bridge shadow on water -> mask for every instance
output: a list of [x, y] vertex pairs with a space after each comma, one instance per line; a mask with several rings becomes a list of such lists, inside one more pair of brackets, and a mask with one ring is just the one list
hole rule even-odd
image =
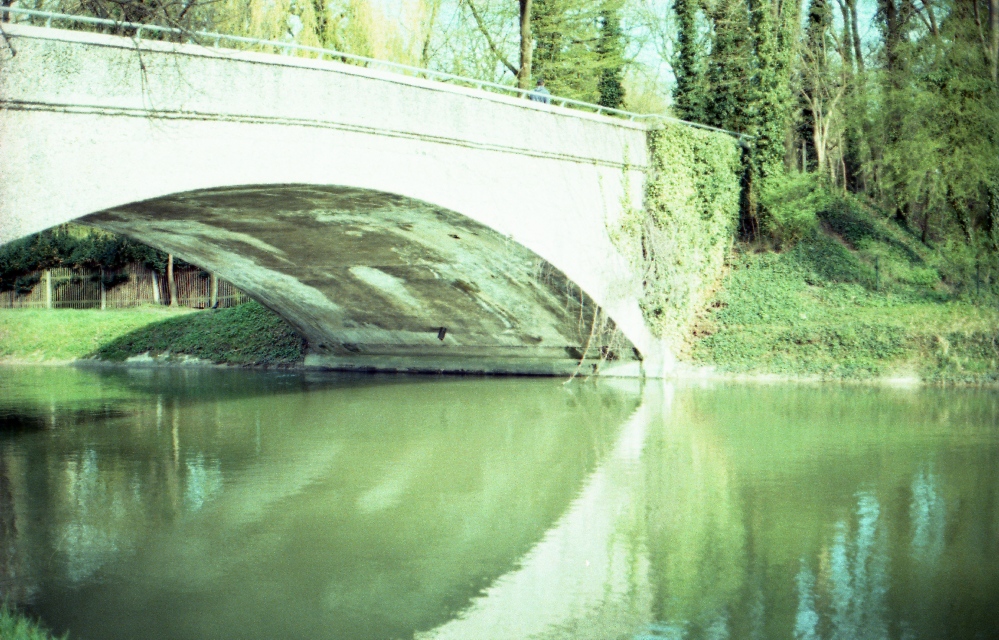
[[[637, 381], [563, 386], [561, 379], [416, 377], [209, 370], [26, 369], [4, 376], [2, 386], [41, 390], [44, 379], [52, 396], [34, 392], [42, 429], [0, 434], [0, 457], [9, 490], [5, 512], [19, 515], [0, 547], [13, 550], [0, 589], [22, 601], [58, 631], [71, 630], [74, 637], [182, 637], [238, 635], [242, 637], [405, 637], [447, 622], [537, 543], [577, 496], [585, 480], [606, 458], [641, 397]], [[11, 416], [30, 404], [26, 390], [5, 409]], [[57, 388], [66, 393], [67, 409], [61, 411]], [[123, 407], [115, 414], [100, 413], [104, 405]]]

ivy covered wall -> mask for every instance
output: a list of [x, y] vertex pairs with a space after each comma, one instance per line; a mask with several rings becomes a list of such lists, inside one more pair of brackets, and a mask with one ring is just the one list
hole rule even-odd
[[695, 314], [705, 303], [720, 275], [724, 261], [733, 241], [738, 220], [742, 169], [742, 155], [738, 140], [728, 135], [699, 129], [676, 123], [666, 123], [648, 132], [650, 164], [646, 181], [644, 210], [627, 210], [618, 229], [612, 229], [612, 238], [642, 271], [644, 292], [641, 305], [650, 329], [675, 349], [683, 339]]

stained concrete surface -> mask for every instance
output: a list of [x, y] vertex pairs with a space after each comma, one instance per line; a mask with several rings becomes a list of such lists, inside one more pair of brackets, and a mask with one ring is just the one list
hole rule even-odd
[[635, 369], [639, 353], [591, 299], [556, 268], [508, 237], [452, 211], [398, 195], [349, 187], [296, 185], [271, 185], [201, 190], [159, 198], [87, 216], [82, 221], [164, 249], [219, 274], [283, 317], [310, 342], [308, 365], [344, 369], [559, 374]]
[[[10, 24], [5, 30], [16, 55], [0, 46], [0, 244], [88, 215], [224, 275], [288, 318], [315, 345], [309, 363], [400, 369], [499, 371], [509, 373], [567, 373], [582, 351], [601, 353], [603, 374], [666, 376], [675, 362], [666, 344], [651, 332], [641, 311], [642, 273], [610, 237], [626, 212], [641, 208], [647, 154], [646, 125], [338, 62]], [[289, 185], [349, 185], [354, 191], [321, 205], [332, 194]], [[229, 195], [203, 207], [200, 198], [221, 189]], [[375, 212], [398, 222], [374, 224]], [[611, 340], [611, 325], [627, 338]]]

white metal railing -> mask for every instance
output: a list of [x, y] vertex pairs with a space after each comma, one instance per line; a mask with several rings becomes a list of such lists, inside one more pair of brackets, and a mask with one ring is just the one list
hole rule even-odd
[[[44, 27], [53, 27], [53, 21], [72, 24], [86, 24], [134, 31], [132, 38], [136, 41], [141, 40], [143, 33], [171, 35], [195, 44], [212, 43], [217, 49], [224, 43], [239, 43], [271, 48], [285, 53], [300, 52], [314, 55], [319, 59], [331, 59], [358, 63], [366, 67], [375, 66], [384, 68], [400, 73], [442, 82], [470, 86], [477, 89], [528, 97], [533, 90], [520, 88], [392, 62], [291, 42], [286, 42], [200, 31], [192, 31], [180, 28], [127, 22], [86, 16], [63, 14], [15, 7], [1, 6], [0, 16], [6, 15], [11, 18], [22, 17], [29, 23], [44, 19]], [[641, 114], [558, 96], [548, 96], [551, 104], [625, 118], [632, 121], [641, 120], [656, 120], [681, 124], [692, 127], [731, 135], [741, 139], [752, 136], [659, 114]], [[0, 31], [3, 25], [0, 21]]]

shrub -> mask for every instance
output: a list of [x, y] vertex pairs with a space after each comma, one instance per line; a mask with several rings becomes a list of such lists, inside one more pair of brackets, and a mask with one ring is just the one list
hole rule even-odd
[[7, 640], [52, 640], [53, 636], [36, 623], [26, 618], [10, 608], [4, 603], [0, 603], [0, 638]]
[[[77, 227], [73, 231], [63, 228], [50, 229], [0, 246], [0, 291], [16, 290], [22, 293], [30, 292], [38, 278], [31, 273], [38, 270], [61, 267], [99, 267], [114, 270], [133, 262], [143, 263], [161, 273], [165, 272], [167, 254], [119, 235]], [[123, 281], [120, 276], [107, 275], [106, 286], [113, 286]], [[187, 264], [176, 259], [175, 266], [182, 267]]]
[[778, 247], [784, 248], [793, 246], [816, 228], [818, 213], [829, 206], [831, 197], [818, 181], [816, 174], [791, 172], [782, 176], [765, 181], [760, 190], [760, 202], [766, 213], [764, 220], [764, 230], [775, 242]]

